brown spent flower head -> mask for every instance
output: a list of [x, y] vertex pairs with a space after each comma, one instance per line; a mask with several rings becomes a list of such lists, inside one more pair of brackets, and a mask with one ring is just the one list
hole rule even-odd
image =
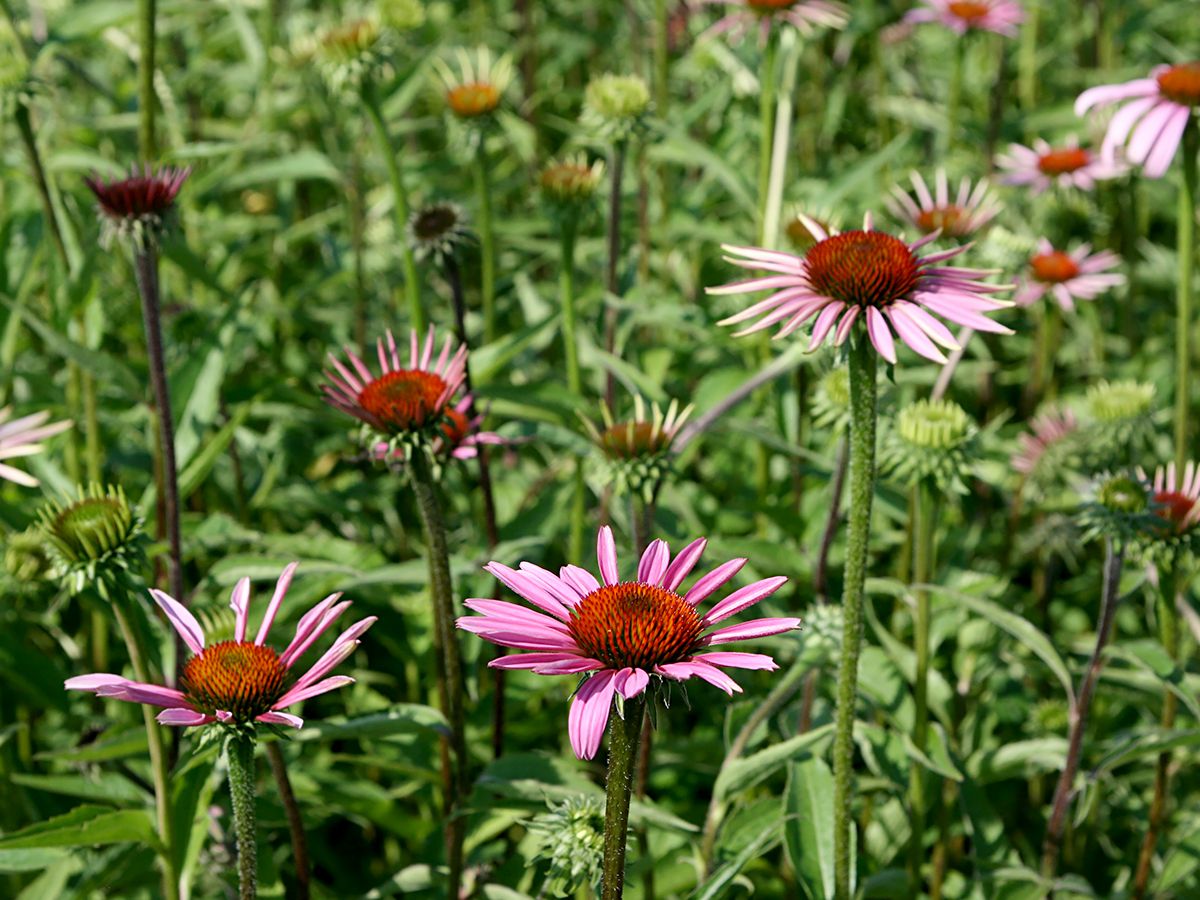
[[154, 170], [148, 164], [139, 169], [133, 166], [127, 178], [105, 181], [98, 176], [85, 177], [84, 182], [96, 197], [105, 228], [105, 236], [135, 237], [155, 242], [165, 228], [181, 188], [191, 173], [191, 168], [160, 167]]
[[417, 209], [410, 215], [406, 228], [406, 238], [415, 255], [420, 259], [430, 258], [439, 263], [470, 237], [466, 212], [459, 204], [447, 201], [436, 201]]
[[549, 163], [542, 171], [539, 177], [539, 185], [544, 197], [555, 204], [568, 205], [578, 204], [592, 197], [597, 189], [604, 173], [604, 164], [600, 159], [589, 164], [585, 154], [581, 153]]

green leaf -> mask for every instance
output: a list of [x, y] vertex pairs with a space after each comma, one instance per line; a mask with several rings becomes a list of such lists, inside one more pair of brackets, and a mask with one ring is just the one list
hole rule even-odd
[[791, 764], [784, 801], [786, 816], [784, 838], [787, 855], [807, 895], [815, 900], [834, 897], [834, 835], [830, 825], [833, 820], [833, 773], [822, 759], [810, 758], [802, 762]]
[[440, 734], [448, 734], [448, 724], [440, 711], [428, 706], [416, 704], [400, 704], [385, 712], [347, 719], [328, 719], [306, 726], [295, 739], [299, 741], [317, 741], [355, 739], [375, 739], [420, 731], [432, 730]]
[[130, 810], [114, 811], [108, 807], [85, 805], [66, 813], [0, 838], [0, 849], [36, 849], [52, 847], [74, 847], [129, 842], [137, 842], [159, 849], [159, 843], [149, 810]]
[[56, 862], [68, 857], [68, 851], [61, 849], [40, 848], [38, 849], [0, 849], [0, 873], [27, 872], [39, 871]]
[[112, 773], [102, 773], [92, 776], [15, 773], [10, 777], [13, 783], [37, 790], [95, 801], [107, 802], [115, 805], [126, 804], [140, 804], [147, 800], [146, 794], [123, 776]]
[[1070, 676], [1065, 664], [1046, 635], [1026, 619], [1001, 607], [992, 601], [964, 594], [935, 585], [923, 585], [924, 588], [947, 597], [974, 612], [1011, 635], [1038, 657], [1058, 679], [1069, 702], [1074, 703], [1074, 690]]
[[740, 872], [752, 861], [764, 855], [775, 847], [780, 841], [782, 825], [779, 821], [761, 833], [760, 837], [746, 846], [740, 853], [723, 865], [708, 879], [696, 888], [691, 896], [691, 900], [716, 900], [723, 895]]
[[1132, 736], [1106, 755], [1095, 767], [1096, 774], [1106, 773], [1130, 762], [1148, 755], [1161, 753], [1182, 747], [1192, 747], [1200, 745], [1200, 729], [1184, 731], [1165, 731], [1157, 730]]
[[342, 174], [326, 155], [314, 149], [306, 148], [289, 155], [285, 155], [247, 166], [239, 172], [222, 180], [221, 184], [226, 192], [236, 192], [248, 187], [284, 181], [323, 180], [339, 185], [342, 179]]
[[759, 783], [779, 771], [788, 763], [803, 757], [819, 755], [824, 752], [826, 743], [832, 740], [833, 724], [828, 724], [736, 760], [722, 767], [713, 786], [714, 801], [722, 802], [732, 795]]

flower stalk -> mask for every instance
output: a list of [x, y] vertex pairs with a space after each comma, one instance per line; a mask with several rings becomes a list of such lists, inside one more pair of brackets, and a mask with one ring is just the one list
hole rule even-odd
[[449, 554], [443, 516], [431, 463], [423, 449], [417, 448], [411, 453], [410, 470], [426, 537], [434, 622], [435, 656], [438, 667], [440, 697], [450, 730], [449, 741], [453, 759], [449, 777], [445, 782], [447, 864], [448, 868], [448, 897], [458, 897], [462, 871], [464, 830], [461, 818], [461, 803], [465, 799], [467, 756], [464, 730], [462, 662], [454, 625], [453, 588], [449, 565]]
[[1042, 874], [1045, 879], [1053, 879], [1057, 868], [1068, 809], [1073, 792], [1073, 783], [1078, 770], [1090, 706], [1103, 663], [1104, 650], [1108, 642], [1119, 596], [1119, 585], [1125, 549], [1111, 537], [1106, 539], [1106, 550], [1100, 622], [1097, 627], [1096, 642], [1088, 667], [1070, 711], [1070, 733], [1066, 761], [1055, 791], [1052, 808], [1043, 846]]
[[413, 252], [404, 239], [410, 212], [410, 204], [400, 168], [398, 155], [393, 147], [378, 95], [373, 82], [364, 83], [362, 94], [365, 109], [371, 121], [377, 149], [387, 168], [393, 195], [393, 206], [396, 236], [400, 248], [404, 279], [404, 287], [408, 305], [411, 329], [423, 334], [428, 324], [421, 299], [415, 259]]
[[624, 702], [624, 717], [616, 717], [609, 726], [609, 761], [607, 770], [602, 889], [601, 900], [619, 900], [623, 897], [629, 813], [635, 764], [646, 706], [645, 693]]
[[163, 476], [163, 516], [168, 545], [168, 580], [171, 596], [182, 600], [185, 596], [183, 587], [179, 511], [178, 479], [173, 418], [163, 349], [157, 251], [151, 239], [139, 238], [134, 249], [135, 274], [141, 300], [152, 390], [156, 412]]
[[[1147, 831], [1140, 850], [1131, 893], [1134, 900], [1141, 900], [1146, 897], [1156, 845], [1165, 829], [1170, 778], [1171, 751], [1160, 752], [1156, 760], [1153, 796], [1148, 816]], [[1175, 605], [1176, 597], [1183, 581], [1178, 571], [1174, 571], [1162, 584], [1157, 606], [1161, 644], [1177, 667], [1180, 647], [1179, 617]], [[1168, 690], [1164, 692], [1163, 704], [1160, 716], [1160, 727], [1164, 733], [1174, 729], [1178, 702], [1176, 695]]]
[[1198, 172], [1198, 152], [1200, 148], [1200, 130], [1193, 115], [1185, 127], [1182, 143], [1182, 160], [1183, 174], [1179, 200], [1177, 229], [1178, 261], [1176, 342], [1175, 462], [1177, 470], [1182, 471], [1188, 458], [1191, 343], [1194, 269], [1196, 250], [1195, 228]]
[[577, 215], [573, 212], [561, 223], [560, 282], [560, 292], [563, 320], [563, 335], [568, 387], [571, 392], [577, 395], [582, 392], [582, 382], [578, 358], [578, 346], [574, 268], [577, 222]]
[[475, 160], [475, 179], [479, 208], [479, 228], [481, 275], [481, 300], [484, 322], [484, 342], [490, 344], [496, 337], [495, 282], [495, 247], [492, 206], [492, 190], [484, 135], [480, 135]]
[[943, 146], [942, 151], [943, 156], [954, 147], [959, 127], [961, 114], [962, 86], [966, 43], [966, 35], [954, 41], [953, 61], [947, 96], [946, 129], [942, 137]]
[[[614, 141], [610, 156], [610, 187], [606, 241], [607, 253], [605, 275], [605, 289], [609, 297], [609, 304], [619, 293], [618, 262], [621, 250], [621, 232], [622, 184], [624, 164], [628, 147], [626, 139]], [[605, 350], [610, 354], [615, 352], [618, 311], [614, 305], [608, 305], [605, 316]], [[607, 374], [605, 398], [611, 408], [615, 403], [615, 377], [611, 370]]]
[[155, 94], [154, 85], [156, 38], [156, 0], [138, 0], [138, 45], [139, 53], [137, 71], [138, 93], [138, 148], [142, 161], [149, 164], [158, 158], [155, 123]]
[[[928, 738], [928, 679], [930, 656], [930, 593], [925, 587], [914, 590], [915, 608], [914, 631], [915, 669], [913, 741], [918, 750], [925, 752]], [[938, 499], [936, 486], [930, 478], [921, 478], [914, 488], [913, 559], [912, 580], [917, 586], [931, 583], [936, 549], [935, 540]], [[912, 822], [912, 838], [909, 862], [909, 881], [911, 888], [919, 892], [921, 881], [921, 864], [923, 857], [923, 840], [928, 813], [923, 766], [914, 763], [910, 769], [910, 798]]]
[[234, 826], [236, 839], [239, 900], [255, 900], [257, 893], [256, 803], [255, 750], [256, 741], [253, 729], [232, 733], [226, 743], [226, 756]]
[[292, 848], [296, 881], [295, 900], [308, 900], [310, 893], [310, 868], [307, 841], [299, 805], [295, 796], [287, 770], [286, 762], [277, 742], [266, 742], [265, 751], [268, 761], [287, 820]]
[[833, 748], [834, 776], [834, 838], [835, 896], [840, 900], [851, 900], [851, 851], [853, 755], [853, 730], [859, 658], [863, 627], [863, 601], [875, 474], [876, 434], [876, 355], [864, 331], [852, 336], [849, 354], [849, 372], [851, 413], [849, 441], [849, 479], [850, 497], [843, 599], [844, 624], [836, 693], [837, 697], [835, 733]]

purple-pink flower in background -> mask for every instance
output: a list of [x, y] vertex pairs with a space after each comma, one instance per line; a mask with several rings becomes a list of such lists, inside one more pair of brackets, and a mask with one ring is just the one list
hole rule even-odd
[[1013, 298], [1019, 306], [1029, 306], [1043, 297], [1049, 291], [1065, 311], [1074, 311], [1075, 300], [1092, 300], [1108, 289], [1125, 283], [1123, 274], [1109, 271], [1120, 265], [1120, 257], [1108, 250], [1092, 254], [1090, 245], [1084, 244], [1068, 252], [1057, 250], [1044, 238], [1039, 240], [1035, 254], [1030, 261], [1028, 273]]
[[1074, 413], [1067, 409], [1061, 411], [1053, 410], [1034, 416], [1031, 422], [1031, 431], [1021, 434], [1018, 439], [1018, 451], [1010, 458], [1013, 469], [1027, 476], [1033, 473], [1049, 449], [1077, 431], [1079, 427], [1078, 421]]
[[957, 192], [952, 196], [945, 170], [938, 168], [932, 192], [920, 174], [914, 171], [909, 175], [914, 190], [912, 195], [898, 185], [892, 186], [892, 197], [887, 199], [888, 207], [897, 218], [910, 224], [925, 235], [938, 231], [942, 237], [961, 238], [973, 236], [984, 228], [1002, 210], [1002, 204], [990, 191], [990, 184], [982, 178], [972, 187], [970, 180], [965, 177], [960, 181]]
[[71, 427], [71, 421], [66, 421], [44, 424], [51, 414], [46, 410], [8, 421], [12, 413], [11, 407], [0, 408], [0, 480], [7, 480], [26, 487], [36, 487], [39, 483], [36, 478], [10, 465], [5, 464], [3, 460], [33, 455], [42, 451], [41, 442]]
[[1165, 174], [1181, 143], [1186, 126], [1194, 111], [1200, 108], [1200, 61], [1155, 67], [1148, 77], [1120, 84], [1098, 86], [1085, 91], [1076, 99], [1075, 112], [1081, 116], [1092, 108], [1122, 104], [1109, 123], [1101, 152], [1106, 159], [1114, 159], [1117, 148], [1125, 146], [1125, 158], [1131, 163], [1142, 166], [1144, 174], [1151, 178], [1160, 178]]
[[961, 34], [974, 30], [986, 30], [1008, 37], [1016, 37], [1017, 27], [1025, 18], [1021, 4], [1015, 0], [922, 0], [922, 4], [905, 15], [903, 21], [915, 23], [939, 23]]
[[99, 696], [163, 707], [157, 718], [161, 724], [191, 726], [214, 723], [243, 724], [254, 722], [301, 727], [304, 720], [283, 710], [297, 703], [355, 682], [350, 676], [325, 676], [349, 657], [359, 643], [359, 638], [377, 619], [367, 616], [342, 632], [327, 651], [300, 678], [292, 678], [292, 667], [323, 633], [352, 605], [337, 593], [328, 596], [300, 618], [293, 638], [282, 654], [266, 644], [267, 635], [290, 586], [297, 564], [293, 563], [284, 568], [255, 638], [246, 641], [251, 580], [243, 577], [233, 589], [230, 605], [235, 612], [235, 638], [206, 646], [205, 632], [193, 615], [179, 602], [158, 589], [149, 591], [193, 655], [181, 667], [178, 688], [132, 681], [114, 674], [101, 673], [78, 676], [65, 681], [66, 689], [91, 691]]
[[529, 669], [541, 675], [588, 674], [574, 696], [568, 716], [568, 733], [576, 756], [590, 760], [598, 750], [616, 693], [629, 700], [645, 691], [653, 679], [685, 680], [696, 676], [730, 694], [741, 689], [722, 669], [774, 670], [778, 667], [770, 656], [756, 653], [713, 651], [708, 648], [732, 642], [778, 634], [799, 627], [800, 618], [764, 618], [711, 628], [774, 593], [788, 579], [780, 576], [760, 580], [731, 593], [701, 614], [696, 607], [733, 578], [747, 561], [733, 558], [695, 581], [685, 593], [678, 590], [698, 562], [707, 540], [694, 540], [672, 560], [666, 541], [654, 540], [642, 555], [635, 578], [621, 581], [612, 530], [606, 526], [599, 531], [597, 546], [600, 580], [584, 568], [567, 564], [557, 574], [525, 561], [516, 570], [495, 561], [484, 568], [535, 608], [498, 600], [470, 599], [463, 604], [481, 615], [459, 617], [457, 626], [502, 646], [531, 652], [500, 657], [488, 665], [508, 669]]
[[737, 335], [747, 334], [782, 323], [775, 339], [789, 335], [813, 318], [809, 350], [815, 350], [832, 334], [835, 346], [845, 342], [856, 322], [863, 322], [872, 345], [888, 362], [897, 362], [893, 329], [902, 342], [920, 355], [943, 364], [946, 360], [937, 345], [954, 351], [960, 345], [934, 314], [971, 329], [1006, 334], [1011, 331], [984, 315], [1011, 305], [990, 295], [1010, 289], [980, 281], [989, 271], [940, 265], [967, 248], [959, 246], [920, 257], [917, 252], [940, 235], [935, 231], [912, 243], [873, 229], [869, 213], [862, 229], [831, 234], [811, 219], [800, 217], [817, 242], [802, 256], [758, 248], [723, 245], [729, 263], [744, 268], [776, 273], [707, 290], [708, 294], [725, 295], [771, 290], [773, 294], [719, 323], [725, 325], [759, 319]]
[[761, 40], [765, 41], [773, 23], [789, 23], [807, 35], [818, 26], [841, 28], [846, 24], [848, 17], [844, 5], [826, 0], [695, 0], [697, 6], [715, 5], [728, 8], [728, 13], [715, 23], [706, 33], [713, 35], [729, 33], [731, 37], [740, 38], [749, 32], [757, 30]]
[[1051, 186], [1074, 187], [1083, 190], [1092, 190], [1096, 181], [1110, 179], [1124, 174], [1128, 167], [1113, 159], [1106, 159], [1087, 149], [1080, 147], [1076, 138], [1072, 136], [1061, 146], [1056, 147], [1041, 139], [1035, 141], [1033, 147], [1012, 143], [1007, 152], [998, 156], [996, 162], [1006, 173], [1001, 178], [1002, 184], [1031, 187], [1034, 194], [1040, 194]]

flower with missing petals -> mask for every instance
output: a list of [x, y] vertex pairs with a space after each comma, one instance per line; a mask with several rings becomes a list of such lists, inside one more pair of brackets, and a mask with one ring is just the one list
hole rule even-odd
[[470, 236], [466, 212], [459, 204], [447, 201], [438, 201], [419, 208], [410, 215], [406, 228], [407, 240], [418, 259], [430, 258], [439, 264], [459, 246], [466, 242]]
[[472, 53], [459, 48], [454, 55], [457, 70], [440, 58], [435, 58], [433, 63], [439, 79], [446, 106], [457, 119], [466, 121], [479, 120], [495, 112], [501, 104], [505, 93], [513, 80], [514, 72], [511, 60], [507, 55], [494, 58], [487, 46], [481, 46]]
[[604, 173], [604, 162], [599, 160], [589, 163], [585, 155], [580, 153], [548, 164], [542, 171], [539, 177], [539, 187], [544, 198], [551, 204], [557, 207], [576, 207], [590, 199], [596, 192]]
[[301, 702], [355, 682], [348, 676], [326, 676], [351, 655], [363, 634], [377, 619], [367, 616], [342, 632], [329, 649], [299, 678], [294, 677], [293, 666], [351, 605], [349, 601], [339, 602], [341, 593], [331, 595], [300, 617], [293, 639], [281, 654], [265, 641], [290, 586], [297, 562], [284, 568], [255, 638], [247, 641], [250, 578], [241, 578], [232, 592], [230, 604], [236, 615], [234, 639], [206, 645], [206, 634], [196, 618], [180, 602], [158, 590], [149, 591], [193, 655], [181, 667], [177, 688], [132, 681], [116, 675], [103, 673], [80, 676], [66, 680], [66, 689], [91, 691], [99, 696], [163, 707], [157, 718], [161, 724], [190, 726], [218, 723], [242, 727], [260, 723], [301, 727], [304, 720], [283, 710]]
[[1181, 144], [1186, 127], [1200, 106], [1200, 60], [1169, 66], [1157, 66], [1148, 77], [1120, 84], [1099, 86], [1084, 91], [1076, 100], [1075, 111], [1080, 117], [1093, 108], [1122, 104], [1109, 123], [1100, 154], [1107, 160], [1113, 160], [1118, 148], [1125, 147], [1125, 157], [1130, 163], [1142, 166], [1146, 177], [1159, 178], [1165, 174]]
[[600, 579], [575, 564], [562, 567], [558, 575], [525, 561], [517, 570], [493, 561], [485, 569], [536, 609], [501, 600], [469, 599], [463, 605], [481, 615], [460, 617], [456, 625], [498, 645], [531, 652], [501, 656], [488, 665], [508, 669], [528, 669], [539, 675], [587, 675], [572, 701], [567, 728], [575, 754], [584, 760], [595, 756], [608, 722], [615, 694], [629, 700], [670, 680], [702, 679], [731, 695], [742, 689], [722, 669], [775, 670], [776, 662], [766, 654], [709, 650], [721, 644], [783, 633], [800, 627], [799, 618], [764, 618], [732, 625], [714, 626], [770, 596], [788, 580], [784, 576], [764, 579], [735, 591], [701, 614], [696, 607], [735, 576], [747, 560], [732, 559], [697, 580], [687, 592], [678, 591], [707, 546], [704, 538], [691, 542], [673, 561], [667, 544], [661, 540], [652, 541], [642, 556], [634, 579], [621, 580], [612, 531], [606, 526], [599, 531], [597, 546]]
[[670, 447], [693, 410], [692, 404], [681, 409], [677, 400], [672, 400], [665, 413], [656, 402], [648, 406], [640, 395], [635, 394], [633, 416], [620, 420], [606, 404], [601, 404], [602, 428], [581, 414], [581, 419], [589, 436], [605, 461], [606, 476], [616, 480], [619, 485], [636, 493], [651, 493], [670, 469]]
[[85, 178], [84, 182], [96, 197], [106, 240], [114, 235], [126, 238], [136, 238], [141, 241], [156, 242], [164, 230], [174, 209], [175, 200], [191, 172], [190, 168], [161, 167], [154, 170], [147, 164], [140, 169], [133, 167], [127, 178], [105, 181], [96, 176]]
[[772, 27], [776, 25], [791, 25], [806, 35], [814, 32], [817, 27], [843, 28], [848, 20], [847, 10], [842, 4], [823, 0], [698, 0], [698, 5], [710, 5], [726, 7], [727, 11], [705, 34], [714, 36], [727, 33], [731, 38], [740, 39], [751, 32], [757, 32], [761, 41], [765, 42]]
[[1016, 37], [1017, 27], [1024, 19], [1024, 13], [1020, 3], [1015, 0], [922, 0], [922, 5], [906, 14], [903, 21], [914, 23], [939, 23], [961, 35], [973, 30], [993, 32], [1008, 37]]
[[1061, 475], [1068, 455], [1077, 453], [1071, 438], [1076, 435], [1080, 427], [1076, 416], [1068, 409], [1050, 411], [1034, 416], [1031, 422], [1031, 430], [1018, 436], [1018, 450], [1010, 459], [1011, 468], [1027, 477]]
[[1090, 245], [1084, 244], [1068, 252], [1056, 250], [1045, 238], [1039, 240], [1035, 255], [1030, 259], [1028, 273], [1014, 296], [1015, 302], [1021, 306], [1029, 306], [1041, 299], [1049, 291], [1064, 311], [1074, 311], [1076, 300], [1092, 300], [1105, 291], [1124, 284], [1125, 279], [1122, 274], [1108, 271], [1120, 265], [1120, 257], [1108, 250], [1092, 254]]
[[979, 233], [1004, 207], [990, 192], [990, 186], [986, 180], [980, 179], [973, 188], [969, 179], [964, 177], [960, 182], [956, 194], [951, 198], [946, 172], [940, 168], [936, 171], [934, 191], [930, 191], [920, 174], [914, 171], [910, 176], [915, 198], [898, 185], [892, 187], [892, 197], [888, 202], [889, 208], [896, 217], [912, 225], [924, 235], [939, 231], [942, 237], [967, 238]]
[[1035, 196], [1052, 186], [1076, 188], [1082, 190], [1091, 190], [1097, 181], [1112, 179], [1125, 173], [1127, 167], [1115, 161], [1108, 160], [1081, 146], [1073, 135], [1063, 146], [1055, 147], [1041, 139], [1036, 140], [1032, 148], [1014, 143], [1010, 145], [1008, 152], [997, 157], [997, 165], [1007, 171], [1000, 180], [1004, 185], [1029, 186]]
[[831, 234], [810, 219], [803, 220], [817, 242], [802, 256], [754, 247], [723, 246], [727, 261], [741, 268], [763, 270], [773, 274], [706, 290], [711, 295], [729, 295], [771, 290], [770, 296], [719, 323], [723, 325], [759, 320], [736, 334], [743, 335], [781, 324], [775, 339], [785, 337], [813, 319], [809, 351], [817, 349], [830, 335], [835, 345], [843, 344], [860, 321], [872, 345], [888, 362], [896, 363], [895, 336], [921, 356], [942, 363], [947, 360], [939, 348], [958, 349], [957, 340], [933, 314], [982, 332], [1012, 333], [985, 315], [1011, 304], [990, 296], [1009, 288], [980, 281], [988, 271], [941, 265], [966, 249], [958, 246], [922, 256], [917, 252], [937, 238], [937, 231], [911, 243], [873, 229], [869, 214], [861, 230]]
[[29, 487], [36, 487], [39, 483], [37, 479], [14, 467], [3, 462], [4, 460], [33, 455], [42, 451], [42, 442], [51, 437], [71, 427], [71, 421], [62, 421], [44, 425], [50, 414], [47, 410], [9, 421], [12, 411], [11, 407], [0, 408], [0, 480], [5, 480]]

